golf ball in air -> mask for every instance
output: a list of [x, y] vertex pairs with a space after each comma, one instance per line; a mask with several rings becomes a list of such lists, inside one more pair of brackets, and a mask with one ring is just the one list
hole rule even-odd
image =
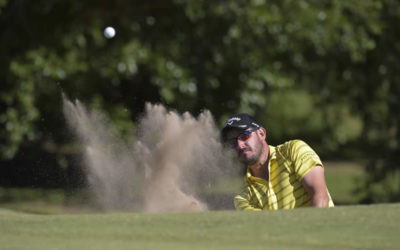
[[116, 34], [116, 32], [114, 28], [110, 26], [109, 26], [105, 28], [104, 31], [104, 36], [109, 39], [114, 37]]

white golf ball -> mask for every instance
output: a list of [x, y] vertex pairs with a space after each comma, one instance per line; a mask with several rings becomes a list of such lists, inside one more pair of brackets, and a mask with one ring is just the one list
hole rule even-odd
[[114, 28], [110, 26], [109, 26], [105, 28], [104, 31], [104, 36], [109, 39], [114, 37], [116, 34], [116, 32]]

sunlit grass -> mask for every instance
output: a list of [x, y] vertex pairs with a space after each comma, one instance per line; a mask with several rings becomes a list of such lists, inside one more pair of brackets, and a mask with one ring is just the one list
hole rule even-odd
[[124, 213], [64, 215], [39, 215], [23, 213], [0, 209], [0, 245], [2, 249], [166, 249], [302, 249], [397, 249], [400, 245], [400, 240], [398, 236], [400, 216], [400, 203], [389, 205], [355, 206], [345, 206], [328, 209], [320, 209], [310, 208], [290, 210], [254, 212], [221, 211], [193, 213], [176, 213], [154, 214]]

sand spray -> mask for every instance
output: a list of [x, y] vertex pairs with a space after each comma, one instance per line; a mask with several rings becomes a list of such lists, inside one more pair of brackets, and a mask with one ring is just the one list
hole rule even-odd
[[[88, 110], [80, 101], [71, 102], [64, 97], [64, 114], [68, 123], [83, 146], [83, 161], [88, 184], [92, 194], [102, 208], [109, 211], [116, 210], [128, 210], [148, 212], [204, 211], [216, 206], [212, 202], [218, 202], [218, 198], [211, 201], [205, 199], [204, 193], [213, 193], [220, 182], [239, 175], [240, 167], [223, 147], [219, 141], [219, 134], [210, 111], [204, 111], [196, 118], [188, 113], [180, 114], [173, 111], [169, 111], [161, 105], [146, 104], [144, 113], [137, 123], [137, 128], [128, 139], [123, 139], [108, 118], [98, 110]], [[237, 187], [232, 186], [232, 192], [236, 191]]]

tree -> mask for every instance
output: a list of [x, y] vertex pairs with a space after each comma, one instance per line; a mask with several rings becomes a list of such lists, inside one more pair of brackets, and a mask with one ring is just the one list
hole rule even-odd
[[[158, 1], [97, 1], [73, 2], [64, 0], [56, 1], [4, 1], [0, 2], [0, 59], [2, 80], [0, 100], [1, 154], [3, 159], [23, 158], [22, 149], [31, 149], [49, 151], [61, 159], [65, 159], [64, 145], [70, 140], [61, 115], [61, 92], [107, 112], [123, 133], [130, 132], [146, 101], [162, 103], [181, 112], [188, 111], [195, 115], [203, 109], [211, 110], [219, 124], [234, 112], [248, 112], [257, 116], [270, 130], [270, 140], [275, 143], [294, 136], [304, 136], [326, 156], [354, 157], [354, 151], [360, 157], [370, 160], [371, 183], [380, 183], [399, 171], [399, 115], [398, 87], [399, 69], [399, 3], [392, 0], [317, 1], [313, 0], [191, 1], [180, 0]], [[371, 201], [378, 201], [376, 197], [382, 197], [386, 200], [399, 200], [400, 189], [392, 188], [379, 190], [373, 185], [367, 185], [365, 190]], [[111, 25], [118, 31], [113, 39], [106, 39], [102, 33], [105, 27]]]

